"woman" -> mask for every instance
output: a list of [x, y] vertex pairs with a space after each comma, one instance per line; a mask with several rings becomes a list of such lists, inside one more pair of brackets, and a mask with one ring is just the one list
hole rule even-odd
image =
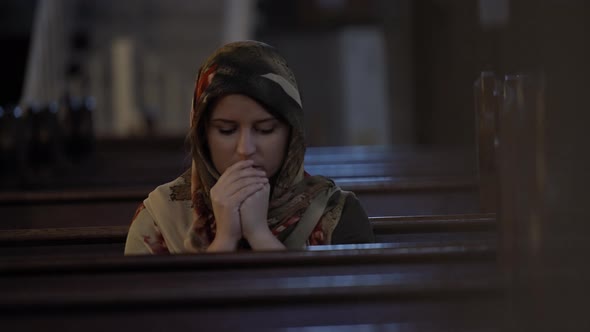
[[154, 190], [137, 210], [130, 228], [125, 249], [125, 254], [146, 254], [233, 251], [245, 248], [256, 250], [274, 250], [303, 248], [308, 245], [358, 243], [373, 242], [374, 238], [367, 216], [354, 194], [339, 189], [329, 178], [305, 174], [303, 166], [305, 147], [304, 143], [302, 105], [295, 79], [285, 60], [269, 45], [253, 41], [246, 41], [227, 44], [215, 52], [199, 70], [192, 102], [190, 138], [192, 146], [192, 168], [179, 178]]

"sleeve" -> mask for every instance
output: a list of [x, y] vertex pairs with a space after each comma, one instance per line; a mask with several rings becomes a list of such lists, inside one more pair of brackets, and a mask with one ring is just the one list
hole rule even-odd
[[166, 243], [157, 225], [149, 212], [142, 203], [138, 208], [136, 212], [127, 235], [124, 254], [127, 255], [140, 255], [161, 254], [165, 254], [169, 253]]
[[366, 213], [355, 195], [350, 195], [346, 199], [339, 222], [333, 232], [331, 244], [349, 244], [370, 243], [374, 243], [375, 239], [372, 227]]

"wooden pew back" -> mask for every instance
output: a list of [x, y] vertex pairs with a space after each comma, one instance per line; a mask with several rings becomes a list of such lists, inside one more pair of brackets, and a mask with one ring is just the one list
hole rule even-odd
[[86, 325], [85, 330], [94, 331], [127, 327], [138, 329], [166, 327], [170, 329], [259, 330], [322, 326], [342, 327], [383, 326], [405, 327], [410, 331], [427, 329], [437, 331], [486, 331], [495, 326], [502, 299], [502, 291], [495, 268], [493, 248], [484, 245], [404, 248], [386, 245], [372, 245], [341, 248], [322, 248], [318, 251], [269, 252], [225, 254], [95, 258], [66, 258], [49, 261], [44, 259], [0, 265], [0, 317], [5, 328], [35, 329], [40, 327], [72, 331]]
[[[181, 139], [177, 138], [136, 140], [102, 140], [98, 142], [96, 152], [93, 158], [48, 176], [33, 175], [20, 185], [11, 182], [12, 178], [2, 179], [0, 198], [0, 213], [5, 221], [0, 224], [0, 229], [128, 225], [137, 206], [155, 187], [179, 176], [190, 164]], [[436, 149], [409, 147], [354, 146], [350, 147], [308, 147], [305, 161], [307, 170], [311, 174], [318, 174], [330, 177], [342, 188], [356, 193], [370, 216], [385, 215], [478, 213], [478, 188], [475, 178], [472, 158], [469, 152], [459, 149]]]
[[[496, 223], [494, 214], [474, 214], [470, 215], [383, 217], [374, 217], [370, 218], [376, 237], [377, 242], [394, 244], [400, 246], [466, 244], [494, 244], [496, 240]], [[5, 257], [40, 256], [66, 256], [76, 254], [122, 255], [129, 226], [105, 226], [100, 227], [54, 228], [8, 230], [0, 231], [0, 253]]]

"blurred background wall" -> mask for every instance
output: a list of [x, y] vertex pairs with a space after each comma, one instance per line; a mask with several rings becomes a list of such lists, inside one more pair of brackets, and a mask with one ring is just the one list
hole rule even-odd
[[[511, 166], [519, 171], [515, 177], [501, 180], [529, 204], [518, 204], [520, 212], [515, 219], [514, 252], [510, 252], [514, 279], [514, 331], [589, 331], [586, 307], [590, 276], [587, 260], [590, 212], [587, 208], [590, 160], [587, 153], [589, 105], [590, 47], [588, 41], [590, 2], [583, 0], [269, 0], [231, 1], [147, 0], [7, 0], [0, 2], [0, 107], [57, 101], [63, 93], [94, 96], [96, 102], [95, 129], [98, 136], [185, 136], [192, 89], [199, 65], [210, 52], [227, 41], [250, 37], [276, 45], [289, 61], [298, 78], [307, 115], [308, 141], [310, 145], [380, 144], [387, 145], [449, 145], [475, 148], [474, 80], [482, 70], [493, 70], [500, 74], [535, 72], [544, 74], [544, 100], [536, 110], [542, 116], [531, 131], [518, 132], [505, 146], [517, 146], [522, 153]], [[537, 120], [534, 115], [523, 113], [520, 120]], [[518, 186], [534, 174], [533, 185]]]
[[475, 138], [472, 83], [482, 69], [498, 68], [498, 42], [509, 16], [507, 1], [465, 0], [246, 0], [95, 1], [89, 0], [8, 0], [0, 3], [0, 26], [2, 79], [0, 83], [0, 105], [56, 102], [64, 92], [92, 96], [96, 99], [95, 130], [98, 136], [184, 135], [188, 127], [187, 121], [195, 75], [205, 57], [225, 42], [241, 39], [259, 39], [275, 46], [284, 54], [298, 78], [306, 113], [308, 141], [310, 145], [371, 145], [424, 144], [473, 146]]

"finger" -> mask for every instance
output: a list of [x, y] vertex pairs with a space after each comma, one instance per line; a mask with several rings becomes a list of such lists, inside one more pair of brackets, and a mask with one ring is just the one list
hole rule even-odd
[[251, 177], [257, 177], [266, 178], [266, 173], [263, 171], [252, 167], [248, 167], [250, 168], [236, 169], [227, 171], [220, 177], [219, 181], [230, 183], [238, 180], [242, 178]]
[[230, 174], [235, 175], [239, 177], [250, 176], [262, 176], [266, 177], [266, 173], [264, 171], [257, 168], [252, 167], [248, 167], [248, 168], [239, 169], [231, 171], [232, 172], [227, 174], [229, 175]]
[[236, 193], [242, 189], [251, 185], [256, 184], [261, 184], [263, 185], [268, 184], [268, 178], [264, 177], [245, 177], [247, 178], [242, 178], [232, 182], [228, 184], [226, 188], [226, 192], [228, 196], [234, 195]]
[[264, 198], [262, 197], [268, 198], [268, 191], [264, 189], [265, 185], [262, 186], [262, 187], [254, 192], [248, 196], [241, 202], [240, 207], [240, 208], [249, 201]]
[[250, 168], [254, 165], [254, 161], [249, 159], [247, 160], [243, 160], [239, 161], [227, 168], [225, 172], [224, 173], [228, 172], [232, 172], [238, 170], [246, 168]]
[[233, 195], [231, 196], [233, 201], [240, 204], [247, 198], [258, 191], [262, 189], [264, 185], [260, 183], [256, 183], [251, 185], [250, 185], [243, 188], [238, 191]]

